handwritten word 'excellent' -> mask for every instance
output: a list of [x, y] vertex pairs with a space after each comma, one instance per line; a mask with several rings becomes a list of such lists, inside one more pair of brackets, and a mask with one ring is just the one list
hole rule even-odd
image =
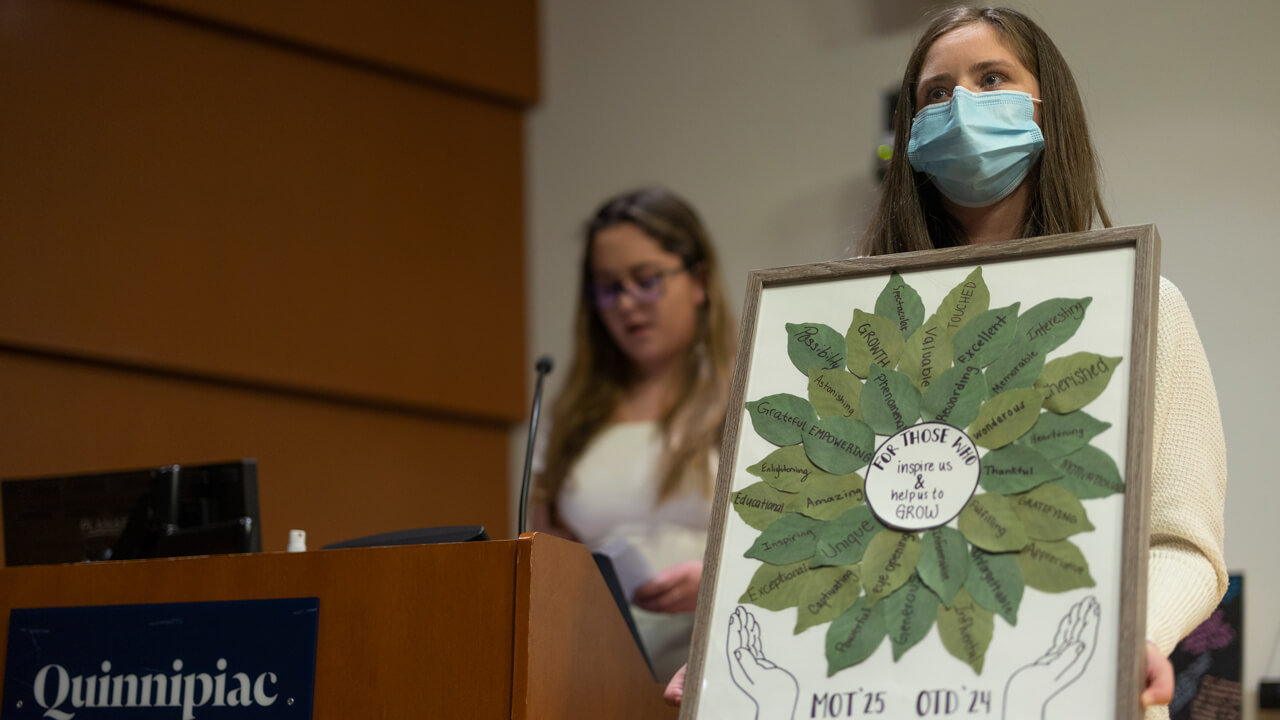
[[1008, 323], [1008, 318], [1006, 314], [1000, 313], [988, 326], [980, 330], [975, 340], [968, 349], [960, 353], [956, 357], [957, 364], [966, 364], [972, 361], [986, 344], [995, 338], [998, 331]]

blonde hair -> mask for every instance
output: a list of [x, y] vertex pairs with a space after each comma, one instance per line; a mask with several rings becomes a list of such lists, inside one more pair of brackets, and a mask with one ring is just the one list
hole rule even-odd
[[686, 355], [677, 399], [661, 418], [664, 451], [658, 486], [659, 502], [669, 498], [686, 484], [709, 497], [712, 488], [711, 455], [718, 447], [723, 425], [736, 338], [714, 248], [695, 210], [675, 194], [660, 188], [647, 188], [620, 194], [601, 205], [586, 226], [575, 324], [573, 360], [564, 386], [554, 404], [546, 467], [540, 478], [539, 494], [551, 509], [551, 522], [558, 523], [555, 511], [556, 499], [573, 464], [608, 420], [622, 398], [631, 378], [631, 362], [610, 337], [592, 297], [593, 238], [604, 229], [628, 222], [635, 226], [669, 252], [680, 256], [686, 268], [705, 283], [706, 301], [699, 307], [695, 340]]

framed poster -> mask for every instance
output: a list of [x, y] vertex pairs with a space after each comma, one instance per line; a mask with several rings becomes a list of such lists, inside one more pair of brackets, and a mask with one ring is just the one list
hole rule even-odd
[[805, 718], [1139, 718], [1145, 617], [1148, 487], [1159, 238], [1153, 225], [752, 272], [726, 426], [682, 718], [782, 720]]

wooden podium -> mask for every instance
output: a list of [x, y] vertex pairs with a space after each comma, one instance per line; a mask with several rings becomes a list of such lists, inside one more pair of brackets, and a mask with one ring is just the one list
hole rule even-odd
[[548, 535], [528, 533], [516, 540], [433, 545], [24, 567], [0, 569], [0, 637], [8, 638], [10, 608], [21, 608], [318, 597], [320, 609], [313, 718], [339, 720], [357, 717], [509, 718], [519, 720], [598, 718], [634, 719], [675, 718], [678, 713], [661, 702], [662, 686], [653, 680], [586, 547]]

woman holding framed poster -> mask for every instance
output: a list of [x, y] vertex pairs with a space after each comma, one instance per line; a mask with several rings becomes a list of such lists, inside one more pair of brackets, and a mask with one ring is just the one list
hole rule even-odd
[[[1088, 230], [1097, 216], [1103, 226], [1111, 227], [1098, 185], [1098, 171], [1083, 106], [1067, 63], [1044, 31], [1015, 10], [960, 8], [942, 14], [926, 31], [908, 61], [895, 115], [895, 147], [908, 149], [893, 155], [880, 201], [860, 248], [867, 256]], [[1147, 659], [1150, 687], [1143, 697], [1144, 705], [1165, 704], [1172, 696], [1172, 668], [1167, 659], [1177, 642], [1211, 613], [1227, 587], [1222, 520], [1226, 478], [1225, 454], [1215, 388], [1192, 317], [1175, 285], [1161, 279], [1155, 390], [1155, 464], [1153, 470]]]
[[[1100, 200], [1097, 165], [1078, 92], [1064, 59], [1047, 35], [1021, 13], [1003, 8], [956, 8], [940, 14], [924, 33], [907, 63], [895, 115], [895, 151], [885, 178], [879, 204], [859, 248], [864, 257], [1088, 231], [1096, 218], [1107, 228], [1111, 223]], [[1147, 631], [1147, 688], [1141, 697], [1149, 718], [1166, 716], [1162, 705], [1172, 697], [1172, 668], [1166, 657], [1178, 640], [1209, 615], [1226, 589], [1222, 517], [1226, 475], [1224, 446], [1214, 386], [1194, 323], [1177, 288], [1161, 278], [1156, 346]], [[777, 680], [785, 695], [794, 692], [795, 678], [782, 678], [775, 663], [760, 654], [761, 632], [756, 618], [745, 607], [728, 619], [730, 631], [747, 639], [729, 661], [735, 686], [751, 697], [742, 677]], [[1064, 634], [1074, 639], [1056, 650], [1060, 658], [1086, 647], [1073, 635], [1099, 613], [1097, 605], [1077, 604], [1064, 619], [1054, 646]], [[813, 695], [805, 709], [822, 717], [843, 712], [832, 694]], [[916, 714], [939, 714], [940, 708], [921, 693]], [[1005, 688], [1004, 718], [1019, 717], [1009, 710], [1012, 678]], [[668, 698], [675, 701], [683, 691], [679, 676], [668, 690]], [[899, 515], [895, 527], [915, 528], [909, 514]], [[870, 695], [860, 712], [874, 712], [878, 699]], [[773, 549], [754, 545], [747, 553], [767, 556]], [[847, 649], [828, 643], [828, 658]], [[873, 584], [864, 583], [872, 603], [876, 600]], [[1023, 669], [1048, 667], [1045, 658]], [[753, 585], [743, 597], [769, 588]], [[758, 413], [765, 398], [747, 406]], [[794, 417], [772, 408], [773, 417]], [[756, 702], [759, 718], [769, 709]], [[779, 543], [762, 534], [765, 545]], [[839, 577], [830, 589], [840, 591]], [[865, 495], [873, 495], [869, 478]]]

